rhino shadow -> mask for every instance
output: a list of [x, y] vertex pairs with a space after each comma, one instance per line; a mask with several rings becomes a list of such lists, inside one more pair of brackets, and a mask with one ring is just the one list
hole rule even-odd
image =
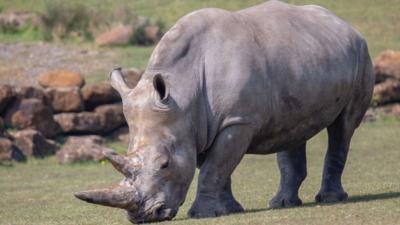
[[[299, 207], [314, 207], [318, 205], [322, 205], [322, 206], [326, 205], [345, 204], [374, 201], [381, 200], [391, 199], [400, 198], [400, 192], [385, 192], [387, 193], [368, 194], [362, 195], [358, 195], [350, 196], [347, 200], [343, 202], [327, 203], [322, 204], [314, 202], [309, 202], [303, 203], [303, 205]], [[282, 210], [280, 209], [258, 208], [260, 209], [248, 209], [243, 212], [243, 213], [247, 214], [248, 213], [255, 213], [264, 211], [275, 210]], [[284, 209], [288, 209], [286, 208], [281, 208]]]

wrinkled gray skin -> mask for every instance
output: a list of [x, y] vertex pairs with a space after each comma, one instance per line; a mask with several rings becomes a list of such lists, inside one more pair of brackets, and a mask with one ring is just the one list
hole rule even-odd
[[281, 182], [277, 195], [269, 202], [272, 208], [301, 205], [297, 190], [306, 176], [306, 141], [326, 127], [329, 135], [329, 147], [326, 155], [321, 189], [315, 200], [319, 202], [329, 202], [345, 200], [347, 196], [342, 187], [341, 178], [351, 138], [359, 124], [370, 102], [374, 81], [371, 62], [365, 40], [347, 24], [327, 10], [317, 6], [293, 6], [277, 1], [270, 1], [261, 5], [235, 12], [218, 9], [205, 9], [194, 12], [180, 19], [174, 27], [166, 33], [152, 54], [148, 67], [142, 78], [133, 90], [128, 87], [121, 76], [120, 70], [114, 70], [111, 74], [111, 83], [123, 98], [124, 112], [130, 128], [131, 138], [127, 156], [122, 156], [111, 152], [105, 153], [117, 170], [127, 177], [115, 188], [75, 193], [78, 198], [94, 203], [126, 209], [130, 221], [134, 223], [172, 219], [183, 202], [197, 165], [200, 169], [196, 200], [188, 213], [190, 217], [210, 217], [243, 211], [242, 207], [234, 198], [231, 191], [231, 175], [245, 153], [268, 154], [278, 152], [278, 164], [281, 174]]

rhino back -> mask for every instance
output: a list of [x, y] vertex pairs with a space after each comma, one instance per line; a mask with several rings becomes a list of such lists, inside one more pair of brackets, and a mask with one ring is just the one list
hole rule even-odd
[[360, 35], [344, 22], [325, 9], [315, 6], [293, 6], [277, 1], [271, 1], [257, 6], [236, 12], [231, 12], [219, 9], [205, 9], [194, 12], [182, 18], [162, 39], [151, 56], [145, 77], [150, 77], [159, 71], [163, 71], [171, 88], [171, 94], [181, 109], [193, 113], [193, 122], [199, 124], [199, 130], [207, 130], [200, 135], [206, 140], [201, 150], [208, 148], [220, 130], [233, 124], [249, 124], [254, 127], [254, 139], [252, 146], [256, 153], [269, 153], [287, 144], [304, 141], [332, 123], [351, 98], [355, 88], [354, 82], [358, 73], [360, 48], [366, 44]]
[[354, 94], [356, 87], [355, 82], [357, 78], [361, 48], [366, 45], [363, 38], [347, 24], [325, 9], [314, 6], [294, 6], [276, 1], [272, 1], [267, 3], [222, 17], [213, 23], [213, 28], [209, 29], [207, 50], [205, 54], [205, 67], [207, 83], [207, 94], [212, 112], [220, 130], [234, 123], [248, 123], [254, 127], [254, 140], [251, 147], [257, 153], [269, 153], [285, 147], [305, 141], [333, 122]]

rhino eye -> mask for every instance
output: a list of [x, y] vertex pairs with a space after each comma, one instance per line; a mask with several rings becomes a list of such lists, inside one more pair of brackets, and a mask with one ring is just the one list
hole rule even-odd
[[168, 160], [161, 165], [161, 169], [164, 169], [168, 167], [169, 165], [169, 161]]

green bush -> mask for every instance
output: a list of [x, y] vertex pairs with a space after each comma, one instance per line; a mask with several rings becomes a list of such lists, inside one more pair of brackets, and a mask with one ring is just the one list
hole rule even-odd
[[69, 37], [79, 37], [83, 39], [92, 39], [93, 37], [90, 31], [90, 27], [91, 17], [92, 12], [84, 5], [79, 3], [74, 4], [68, 3], [64, 1], [58, 0], [49, 1], [51, 0], [45, 2], [45, 10], [41, 16], [43, 21], [43, 27], [45, 35], [45, 39], [50, 40], [59, 39], [63, 39]]

